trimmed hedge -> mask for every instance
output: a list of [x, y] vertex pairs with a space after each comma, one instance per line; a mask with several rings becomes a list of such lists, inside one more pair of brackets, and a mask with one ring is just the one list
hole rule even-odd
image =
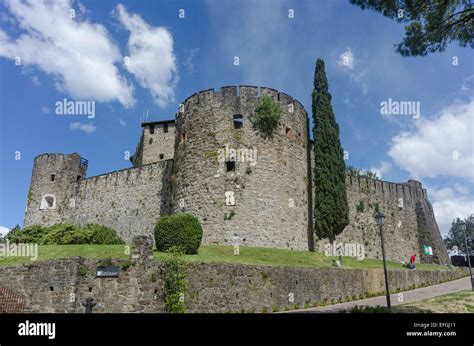
[[17, 243], [36, 243], [40, 245], [57, 245], [80, 244], [111, 245], [120, 244], [124, 244], [124, 242], [116, 233], [113, 229], [100, 225], [91, 224], [82, 226], [71, 224], [57, 224], [49, 227], [42, 227], [37, 225], [31, 226], [21, 229], [12, 230], [7, 237], [10, 242]]
[[198, 219], [193, 215], [185, 213], [181, 213], [162, 217], [158, 221], [154, 231], [155, 235], [155, 244], [158, 251], [166, 251], [174, 247], [180, 249], [187, 254], [197, 254], [198, 249], [201, 244], [203, 234], [202, 227]]

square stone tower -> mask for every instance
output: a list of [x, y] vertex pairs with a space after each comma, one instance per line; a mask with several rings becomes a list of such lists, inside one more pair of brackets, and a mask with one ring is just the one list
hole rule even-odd
[[145, 165], [151, 163], [175, 158], [174, 157], [175, 135], [175, 119], [168, 120], [149, 122], [145, 122], [141, 124], [143, 130], [135, 154], [129, 158], [134, 167]]

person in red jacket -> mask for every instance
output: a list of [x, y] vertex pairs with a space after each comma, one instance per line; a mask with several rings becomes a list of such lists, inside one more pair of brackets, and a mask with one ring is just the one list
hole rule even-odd
[[410, 258], [410, 268], [412, 269], [416, 269], [416, 263], [415, 265], [416, 259], [416, 254], [413, 254]]

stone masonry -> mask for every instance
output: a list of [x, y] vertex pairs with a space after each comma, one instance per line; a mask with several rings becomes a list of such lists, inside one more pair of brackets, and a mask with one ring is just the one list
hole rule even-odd
[[[152, 236], [154, 226], [160, 216], [178, 212], [188, 212], [197, 216], [204, 227], [203, 244], [273, 247], [300, 250], [315, 249], [322, 252], [328, 240], [313, 239], [312, 222], [312, 147], [309, 137], [309, 123], [307, 114], [301, 103], [284, 93], [270, 88], [250, 86], [227, 86], [217, 91], [213, 89], [201, 91], [190, 96], [180, 106], [175, 119], [143, 123], [143, 130], [135, 154], [130, 158], [134, 167], [93, 177], [86, 178], [88, 162], [77, 154], [42, 154], [35, 158], [24, 226], [36, 224], [51, 225], [56, 223], [101, 224], [114, 228], [129, 244], [136, 235]], [[380, 258], [380, 236], [375, 224], [374, 210], [381, 210], [386, 216], [384, 239], [388, 259], [406, 261], [413, 252], [424, 262], [448, 263], [448, 259], [427, 193], [416, 180], [398, 184], [348, 176], [346, 183], [350, 212], [350, 223], [336, 241], [363, 244], [367, 258]], [[252, 121], [259, 98], [264, 95], [272, 97], [284, 111], [272, 138], [263, 138], [253, 126]], [[424, 244], [433, 247], [433, 256], [422, 255]]]

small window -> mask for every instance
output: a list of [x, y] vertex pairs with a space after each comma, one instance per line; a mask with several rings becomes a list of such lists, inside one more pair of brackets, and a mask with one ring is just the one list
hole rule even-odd
[[226, 161], [226, 171], [229, 172], [235, 172], [235, 161]]
[[79, 175], [77, 175], [77, 180], [78, 182], [81, 178], [81, 176]]
[[185, 142], [186, 138], [186, 135], [184, 131], [181, 135], [181, 142]]
[[154, 125], [150, 125], [149, 130], [150, 134], [154, 134]]
[[233, 124], [235, 129], [239, 129], [243, 127], [243, 116], [241, 114], [237, 114], [233, 116]]
[[56, 174], [51, 174], [51, 181], [55, 181], [55, 178]]
[[164, 123], [163, 128], [164, 133], [168, 133], [168, 123]]
[[164, 154], [159, 154], [160, 161], [161, 160], [164, 158]]
[[287, 137], [287, 138], [291, 139], [295, 136], [293, 136], [293, 132], [291, 128], [292, 127], [286, 127], [285, 132], [285, 133]]

